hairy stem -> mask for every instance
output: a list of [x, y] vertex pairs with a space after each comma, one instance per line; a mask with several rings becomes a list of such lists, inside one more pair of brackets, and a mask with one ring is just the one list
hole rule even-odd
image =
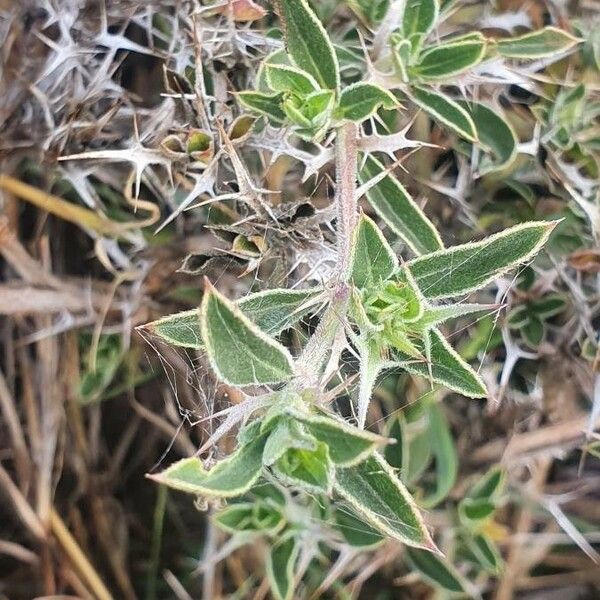
[[336, 167], [336, 194], [335, 199], [337, 211], [337, 241], [338, 245], [337, 272], [341, 281], [346, 283], [350, 275], [350, 265], [352, 246], [352, 240], [358, 217], [356, 192], [357, 170], [357, 124], [349, 123], [340, 128], [337, 133], [335, 161]]
[[358, 217], [356, 192], [357, 170], [357, 143], [358, 129], [356, 124], [350, 122], [340, 127], [337, 131], [335, 151], [336, 181], [335, 203], [337, 210], [337, 243], [338, 251], [336, 269], [336, 276], [334, 280], [331, 300], [314, 334], [310, 339], [298, 361], [297, 368], [298, 382], [302, 385], [314, 386], [318, 384], [322, 368], [339, 330], [344, 324], [350, 299], [350, 289], [348, 282], [350, 276], [352, 241]]

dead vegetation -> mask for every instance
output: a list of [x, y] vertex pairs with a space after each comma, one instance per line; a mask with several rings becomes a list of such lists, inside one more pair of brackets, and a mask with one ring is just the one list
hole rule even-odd
[[[243, 398], [214, 378], [201, 351], [173, 349], [141, 326], [160, 317], [198, 306], [205, 274], [233, 299], [258, 289], [327, 281], [335, 264], [333, 190], [327, 145], [296, 144], [273, 128], [253, 131], [254, 119], [241, 111], [234, 93], [252, 86], [261, 58], [283, 45], [277, 35], [263, 35], [274, 22], [266, 2], [152, 1], [0, 0], [0, 597], [10, 599], [71, 596], [82, 598], [265, 598], [269, 592], [258, 551], [235, 548], [187, 499], [157, 486], [144, 476], [202, 448], [221, 421], [218, 414]], [[492, 393], [485, 403], [446, 393], [445, 408], [458, 449], [460, 472], [447, 503], [428, 513], [428, 525], [443, 533], [455, 526], [451, 510], [467, 489], [489, 466], [500, 462], [508, 472], [507, 498], [486, 532], [500, 547], [505, 564], [499, 575], [478, 583], [485, 598], [597, 598], [600, 591], [600, 437], [600, 381], [598, 374], [598, 123], [600, 40], [597, 9], [591, 2], [499, 1], [494, 12], [483, 2], [463, 2], [444, 26], [453, 31], [474, 22], [487, 31], [555, 24], [587, 39], [595, 69], [577, 54], [545, 69], [520, 67], [492, 74], [500, 86], [488, 93], [489, 76], [457, 83], [457, 90], [474, 85], [507, 114], [521, 142], [514, 166], [497, 174], [479, 176], [471, 154], [454, 151], [451, 136], [421, 112], [406, 112], [382, 148], [375, 131], [361, 140], [393, 155], [402, 180], [451, 242], [469, 241], [475, 232], [494, 231], [532, 217], [566, 219], [545, 256], [510, 280], [501, 280], [486, 298], [505, 307], [490, 318], [462, 320], [449, 335], [464, 357], [475, 364]], [[370, 553], [327, 556], [311, 570], [312, 597], [433, 598], [431, 588], [398, 562], [403, 547], [389, 542]], [[569, 125], [580, 146], [576, 158], [548, 140], [564, 123], [534, 121], [531, 105], [550, 105], [582, 81], [590, 112]], [[367, 421], [374, 430], [385, 417], [403, 411], [427, 391], [425, 381], [393, 373], [381, 381]], [[322, 2], [321, 16], [340, 43], [377, 49], [377, 35], [343, 2]], [[511, 327], [509, 313], [521, 305], [530, 307], [549, 294], [561, 294], [566, 306], [543, 322], [543, 338], [523, 339], [524, 326]], [[231, 441], [226, 437], [207, 453], [210, 459], [227, 454]], [[311, 322], [290, 332], [291, 344], [299, 348]]]

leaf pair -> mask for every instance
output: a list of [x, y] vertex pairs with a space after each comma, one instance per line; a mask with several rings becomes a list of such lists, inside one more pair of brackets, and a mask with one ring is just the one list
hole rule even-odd
[[[201, 309], [182, 312], [155, 321], [145, 326], [147, 330], [174, 345], [197, 349], [206, 349], [215, 368], [227, 382], [237, 385], [266, 384], [288, 379], [291, 374], [291, 361], [288, 351], [270, 337], [292, 326], [308, 313], [315, 310], [323, 293], [318, 289], [297, 291], [293, 290], [277, 289], [251, 294], [235, 303], [230, 302], [208, 284]], [[241, 371], [236, 370], [238, 365], [242, 367]], [[273, 365], [268, 361], [275, 359]]]
[[287, 123], [291, 124], [295, 133], [305, 139], [319, 142], [333, 122], [348, 120], [359, 122], [369, 117], [381, 106], [391, 109], [399, 105], [393, 94], [373, 83], [359, 82], [340, 90], [339, 65], [334, 49], [323, 26], [304, 0], [279, 0], [276, 4], [283, 25], [287, 54], [283, 57], [279, 51], [268, 57], [259, 77], [271, 93], [245, 91], [238, 95], [239, 100], [248, 108], [267, 117], [274, 126], [281, 126]]
[[355, 302], [353, 318], [361, 331], [355, 339], [365, 368], [359, 394], [359, 422], [363, 424], [371, 389], [379, 370], [389, 365], [389, 359], [384, 358], [391, 348], [395, 363], [409, 372], [423, 376], [470, 397], [486, 396], [486, 389], [480, 378], [452, 348], [436, 326], [446, 320], [488, 310], [493, 307], [478, 305], [435, 306], [432, 301], [466, 294], [482, 287], [515, 265], [532, 257], [546, 241], [555, 223], [529, 223], [517, 226], [478, 242], [435, 251], [413, 259], [399, 269], [393, 251], [373, 221], [362, 214], [356, 231], [352, 264], [351, 280], [361, 291], [360, 301]]

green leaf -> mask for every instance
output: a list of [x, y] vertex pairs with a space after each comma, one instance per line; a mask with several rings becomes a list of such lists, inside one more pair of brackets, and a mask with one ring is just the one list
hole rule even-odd
[[[416, 254], [431, 252], [444, 248], [441, 239], [435, 227], [396, 178], [391, 174], [386, 176], [367, 191], [366, 195], [368, 200], [378, 215], [383, 219], [390, 229], [405, 241]], [[374, 177], [382, 173], [385, 169], [384, 165], [373, 157], [367, 156], [364, 165], [359, 172], [360, 183], [364, 184]]]
[[392, 468], [375, 452], [364, 461], [352, 467], [337, 469], [335, 489], [352, 507], [359, 517], [382, 533], [408, 545], [435, 550], [436, 548], [425, 526], [413, 499], [394, 473]]
[[427, 418], [419, 419], [415, 422], [408, 422], [404, 414], [399, 414], [390, 427], [390, 437], [396, 440], [396, 444], [390, 445], [386, 447], [385, 457], [389, 464], [398, 469], [401, 480], [407, 485], [414, 485], [425, 471], [431, 462], [432, 458], [432, 449]]
[[[318, 301], [322, 293], [320, 290], [296, 290], [274, 289], [250, 294], [235, 303], [242, 312], [262, 330], [269, 335], [276, 335], [282, 331], [291, 327], [312, 309]], [[202, 349], [204, 345], [201, 338], [199, 322], [199, 309], [194, 309], [167, 316], [145, 325], [144, 328], [173, 345], [197, 349]]]
[[412, 325], [416, 329], [427, 329], [445, 322], [449, 320], [460, 318], [468, 315], [480, 313], [489, 313], [498, 309], [498, 305], [490, 304], [480, 304], [459, 303], [436, 306], [427, 306], [423, 314], [419, 320]]
[[426, 36], [433, 28], [439, 16], [439, 6], [437, 0], [406, 0], [402, 21], [402, 33], [405, 38], [409, 38], [415, 34], [422, 36]]
[[306, 433], [300, 424], [287, 418], [283, 418], [277, 424], [270, 434], [264, 448], [263, 457], [263, 465], [267, 466], [271, 466], [285, 454], [288, 450], [293, 448], [314, 451], [317, 446], [317, 440], [312, 436]]
[[405, 552], [411, 566], [421, 574], [426, 581], [451, 593], [466, 593], [466, 588], [461, 576], [447, 560], [428, 551], [414, 548], [406, 548]]
[[229, 456], [207, 471], [199, 458], [195, 457], [188, 458], [178, 461], [159, 474], [147, 475], [151, 479], [174, 489], [201, 496], [220, 497], [226, 498], [239, 496], [248, 491], [259, 478], [262, 470], [262, 455], [267, 436], [259, 436], [249, 443], [241, 447]]
[[553, 27], [546, 27], [546, 28], [528, 33], [518, 37], [496, 40], [496, 47], [499, 53], [503, 56], [511, 58], [530, 59], [537, 59], [547, 57], [565, 52], [571, 49], [582, 41], [568, 33], [560, 29]]
[[491, 540], [482, 534], [474, 536], [466, 536], [465, 541], [468, 549], [477, 563], [481, 566], [488, 572], [494, 575], [499, 573], [502, 568], [502, 559], [496, 546]]
[[364, 82], [358, 82], [344, 88], [341, 93], [337, 109], [335, 114], [338, 119], [345, 119], [356, 122], [360, 122], [373, 115], [380, 106], [389, 109], [393, 109], [398, 105], [398, 101], [389, 91], [375, 84]]
[[418, 87], [412, 87], [410, 94], [415, 103], [422, 108], [435, 119], [470, 141], [476, 141], [477, 137], [477, 131], [474, 123], [469, 113], [456, 102], [442, 94], [433, 92], [427, 89]]
[[240, 310], [263, 331], [270, 335], [277, 335], [282, 331], [291, 327], [307, 314], [319, 303], [322, 296], [322, 290], [318, 289], [304, 290], [274, 289], [250, 294], [236, 302]]
[[312, 415], [303, 422], [311, 435], [328, 446], [331, 459], [337, 466], [351, 466], [363, 460], [378, 447], [389, 442], [389, 440], [380, 436], [352, 426], [339, 419], [323, 416]]
[[447, 298], [468, 293], [480, 288], [518, 264], [527, 261], [537, 253], [547, 240], [557, 222], [530, 222], [515, 226], [478, 242], [461, 245], [431, 253], [410, 261], [407, 265], [422, 293], [427, 299]]
[[326, 132], [329, 126], [335, 99], [334, 92], [327, 90], [321, 90], [310, 94], [302, 98], [295, 96], [288, 96], [283, 103], [283, 109], [291, 122], [296, 125], [293, 132], [304, 139], [310, 140], [319, 141]]
[[509, 312], [507, 318], [507, 322], [508, 326], [512, 329], [520, 329], [526, 325], [529, 321], [529, 312], [527, 304], [522, 304], [517, 306]]
[[517, 155], [517, 137], [509, 123], [504, 119], [500, 110], [491, 108], [482, 104], [462, 102], [459, 104], [469, 112], [475, 124], [480, 144], [491, 153], [493, 157], [483, 156], [478, 167], [480, 175], [496, 170], [504, 169], [511, 164]]
[[366, 288], [380, 283], [385, 280], [397, 269], [398, 263], [396, 256], [378, 227], [367, 215], [361, 214], [354, 234], [355, 238], [352, 247], [351, 272], [351, 281], [359, 288]]
[[482, 59], [485, 53], [486, 39], [478, 32], [460, 38], [433, 46], [424, 49], [419, 58], [419, 62], [410, 71], [412, 76], [420, 79], [429, 80], [447, 79], [449, 77], [457, 75], [477, 65]]
[[280, 126], [285, 122], [286, 116], [281, 107], [281, 103], [283, 99], [282, 94], [269, 94], [251, 91], [238, 92], [237, 97], [241, 104], [255, 113], [266, 116], [271, 123], [275, 126]]
[[564, 295], [557, 293], [552, 293], [546, 295], [539, 299], [534, 300], [530, 303], [532, 311], [541, 319], [548, 319], [559, 314], [565, 310], [567, 304]]
[[422, 501], [423, 507], [433, 508], [446, 498], [454, 486], [458, 473], [458, 457], [455, 444], [442, 408], [437, 403], [432, 403], [429, 407], [428, 419], [429, 423], [429, 438], [433, 455], [435, 459], [436, 476], [434, 488]]
[[294, 537], [290, 535], [271, 548], [267, 555], [266, 566], [267, 575], [270, 582], [271, 591], [277, 600], [291, 600], [294, 593], [294, 571], [300, 550], [300, 546], [296, 542]]
[[425, 334], [429, 337], [429, 356], [430, 363], [415, 360], [410, 356], [396, 351], [395, 356], [396, 360], [402, 361], [402, 368], [410, 373], [428, 378], [468, 397], [475, 398], [484, 397], [488, 394], [485, 386], [477, 374], [454, 350], [437, 329], [432, 329]]
[[293, 375], [293, 360], [287, 349], [263, 332], [243, 314], [241, 310], [223, 296], [211, 285], [207, 282], [200, 312], [200, 325], [201, 335], [206, 347], [207, 354], [213, 368], [220, 379], [233, 385], [245, 385], [268, 384], [289, 380]]
[[293, 66], [277, 64], [267, 64], [265, 67], [265, 73], [269, 87], [275, 92], [290, 92], [302, 96], [307, 95], [319, 89], [317, 83], [311, 75]]
[[312, 75], [321, 87], [326, 89], [335, 90], [339, 89], [339, 68], [333, 47], [329, 39], [327, 32], [305, 0], [276, 0], [276, 6], [282, 20], [283, 29], [287, 51], [291, 59], [298, 67]]
[[545, 337], [546, 333], [544, 324], [536, 315], [529, 315], [528, 321], [521, 330], [523, 338], [529, 346], [536, 348], [541, 344]]
[[381, 543], [384, 539], [382, 535], [376, 530], [359, 518], [352, 512], [346, 508], [336, 508], [334, 513], [335, 527], [342, 535], [346, 542], [353, 547], [362, 548], [371, 548]]
[[319, 442], [315, 450], [309, 450], [298, 448], [289, 448], [273, 466], [273, 470], [277, 477], [284, 483], [319, 493], [330, 493], [333, 485], [334, 467], [329, 455], [329, 449], [325, 443]]
[[216, 513], [213, 517], [213, 521], [219, 528], [228, 533], [233, 534], [243, 531], [251, 531], [264, 533], [272, 535], [278, 531], [284, 524], [284, 519], [282, 513], [274, 507], [261, 502], [254, 503], [242, 503], [234, 504], [223, 509]]
[[482, 477], [478, 481], [471, 489], [468, 494], [469, 498], [473, 499], [496, 500], [500, 496], [504, 489], [506, 473], [504, 469], [500, 466], [494, 466]]
[[459, 517], [464, 525], [468, 527], [478, 527], [494, 513], [496, 507], [493, 503], [486, 499], [480, 499], [464, 498], [459, 504]]

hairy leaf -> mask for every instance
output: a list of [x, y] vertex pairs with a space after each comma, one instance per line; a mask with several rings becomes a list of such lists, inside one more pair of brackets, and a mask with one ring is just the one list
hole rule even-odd
[[237, 94], [238, 99], [245, 107], [258, 114], [266, 116], [271, 123], [276, 126], [280, 126], [286, 121], [286, 116], [281, 107], [283, 97], [281, 93], [273, 94], [268, 94], [260, 92], [248, 91], [244, 91]]
[[345, 466], [351, 466], [363, 460], [379, 446], [389, 441], [385, 438], [352, 426], [338, 419], [322, 416], [313, 415], [305, 421], [306, 429], [318, 440], [328, 445], [331, 459], [336, 465]]
[[228, 457], [207, 471], [199, 458], [195, 457], [188, 458], [178, 461], [159, 474], [149, 475], [151, 479], [174, 489], [201, 496], [222, 497], [235, 497], [247, 492], [258, 479], [262, 470], [262, 455], [266, 440], [266, 436], [259, 436], [249, 443], [242, 446]]
[[[421, 254], [438, 250], [444, 247], [435, 227], [396, 178], [390, 173], [367, 191], [367, 198], [377, 213], [394, 232], [405, 241], [416, 254]], [[359, 178], [362, 185], [374, 177], [382, 173], [386, 167], [373, 157], [367, 156], [364, 165], [359, 172]]]
[[357, 515], [380, 532], [411, 546], [435, 549], [435, 546], [425, 526], [413, 499], [394, 473], [390, 466], [375, 452], [364, 461], [353, 467], [338, 469], [335, 490], [350, 504]]
[[469, 113], [456, 102], [442, 94], [433, 92], [427, 89], [418, 87], [413, 87], [410, 93], [412, 98], [415, 102], [435, 119], [448, 127], [470, 141], [476, 141], [477, 137], [477, 131], [474, 123]]
[[433, 28], [437, 20], [439, 13], [439, 6], [437, 0], [406, 0], [402, 21], [402, 32], [405, 38], [410, 38], [413, 34], [427, 35]]
[[493, 109], [483, 104], [471, 102], [461, 102], [460, 105], [471, 115], [477, 131], [480, 144], [492, 154], [491, 158], [484, 155], [479, 163], [479, 173], [484, 174], [491, 171], [503, 169], [512, 163], [517, 154], [517, 145], [518, 141], [515, 133], [510, 125], [498, 109]]
[[371, 548], [381, 543], [385, 539], [382, 535], [354, 513], [348, 509], [339, 507], [334, 512], [335, 528], [340, 532], [347, 543], [351, 546], [359, 548]]
[[581, 40], [562, 30], [554, 27], [546, 27], [546, 28], [528, 33], [518, 37], [496, 40], [496, 46], [499, 53], [503, 56], [511, 58], [528, 59], [535, 59], [547, 57], [565, 52], [571, 49], [578, 44]]
[[276, 0], [276, 6], [280, 14], [282, 22], [287, 51], [295, 64], [302, 69], [312, 75], [321, 87], [326, 89], [335, 90], [339, 88], [339, 70], [336, 55], [327, 33], [306, 0]]
[[430, 306], [426, 307], [422, 316], [414, 325], [414, 329], [426, 329], [440, 324], [446, 321], [459, 318], [468, 315], [487, 312], [491, 312], [498, 308], [498, 305], [488, 304], [478, 304], [459, 303], [437, 306]]
[[273, 471], [280, 480], [288, 485], [294, 485], [320, 493], [330, 494], [332, 488], [334, 475], [334, 466], [330, 458], [328, 446], [324, 443], [318, 442], [314, 450], [298, 448], [289, 448], [276, 462], [273, 466]]
[[[319, 300], [321, 290], [296, 290], [274, 289], [250, 294], [234, 303], [251, 321], [267, 334], [275, 335], [292, 326], [311, 310]], [[199, 322], [199, 309], [192, 309], [164, 317], [145, 326], [150, 332], [159, 336], [172, 345], [198, 349], [205, 347], [202, 341]]]
[[276, 533], [284, 524], [284, 518], [281, 512], [275, 507], [262, 502], [250, 503], [244, 503], [234, 504], [223, 509], [216, 513], [213, 517], [214, 523], [221, 529], [228, 533], [233, 534], [243, 531], [252, 531], [271, 534]]
[[411, 69], [411, 75], [424, 80], [434, 80], [445, 79], [459, 74], [477, 65], [482, 59], [485, 53], [486, 40], [479, 32], [457, 39], [426, 48], [420, 55], [418, 64]]
[[450, 297], [469, 293], [484, 286], [494, 279], [518, 264], [528, 260], [534, 256], [544, 244], [555, 226], [557, 222], [530, 222], [515, 226], [478, 242], [461, 245], [428, 254], [410, 261], [407, 265], [423, 295], [429, 299]]
[[397, 360], [403, 362], [402, 367], [410, 373], [428, 378], [468, 397], [476, 398], [487, 396], [487, 391], [484, 384], [475, 372], [454, 350], [437, 329], [432, 329], [425, 334], [428, 341], [428, 350], [430, 363], [415, 360], [409, 355], [396, 351], [395, 356]]
[[396, 270], [398, 263], [397, 258], [378, 227], [367, 215], [361, 214], [358, 225], [355, 230], [355, 237], [352, 252], [351, 281], [359, 288], [366, 288], [380, 283], [385, 280]]
[[371, 116], [381, 106], [388, 109], [392, 109], [398, 105], [398, 101], [389, 91], [375, 84], [364, 82], [359, 82], [344, 88], [341, 93], [336, 113], [336, 117], [340, 119], [345, 119], [356, 122], [360, 122]]
[[211, 285], [207, 284], [200, 311], [200, 328], [206, 351], [212, 366], [220, 379], [233, 385], [250, 385], [276, 383], [290, 379], [293, 374], [293, 361], [287, 349], [266, 334], [243, 314], [241, 310], [223, 296]]
[[298, 68], [286, 65], [268, 64], [265, 67], [265, 73], [269, 87], [275, 92], [291, 92], [301, 96], [306, 95], [318, 90], [318, 85], [312, 76]]
[[292, 420], [284, 418], [280, 420], [270, 434], [264, 448], [263, 457], [263, 465], [270, 466], [280, 459], [283, 454], [288, 450], [292, 448], [315, 451], [317, 444], [317, 440], [312, 436], [306, 433], [301, 426], [301, 425]]

